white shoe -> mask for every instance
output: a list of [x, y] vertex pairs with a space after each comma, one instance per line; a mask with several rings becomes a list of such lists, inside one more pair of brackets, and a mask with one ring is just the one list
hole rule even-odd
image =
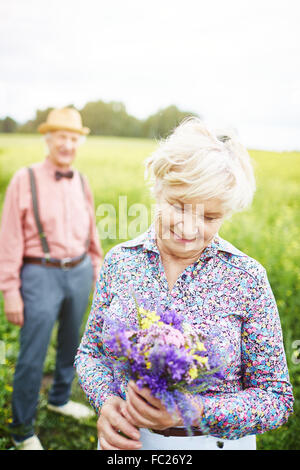
[[93, 416], [94, 416], [94, 412], [86, 406], [82, 404], [74, 402], [70, 400], [66, 404], [61, 406], [57, 406], [50, 404], [47, 405], [48, 409], [49, 409], [55, 412], [60, 413], [67, 416], [70, 416], [76, 419], [89, 418]]
[[14, 445], [19, 448], [17, 449], [20, 450], [44, 450], [39, 439], [36, 435], [34, 435], [20, 442], [14, 439], [13, 440]]

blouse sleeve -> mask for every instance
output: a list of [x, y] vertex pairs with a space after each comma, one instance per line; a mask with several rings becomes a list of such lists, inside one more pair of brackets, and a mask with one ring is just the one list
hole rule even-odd
[[110, 385], [113, 381], [113, 370], [108, 361], [103, 349], [102, 339], [103, 317], [111, 302], [107, 279], [108, 263], [106, 257], [98, 275], [92, 305], [85, 331], [83, 336], [75, 358], [75, 366], [79, 378], [79, 382], [89, 401], [98, 415], [104, 402], [111, 396], [119, 396], [119, 394], [113, 390]]
[[243, 390], [235, 393], [208, 394], [203, 396], [203, 423], [208, 430], [209, 434], [217, 437], [229, 439], [236, 439], [252, 434], [261, 433], [279, 427], [287, 421], [288, 417], [293, 411], [293, 395], [288, 372], [282, 337], [282, 333], [278, 311], [275, 299], [268, 280], [266, 271], [263, 267], [256, 286], [252, 291], [252, 298], [243, 323], [241, 339], [241, 350]]

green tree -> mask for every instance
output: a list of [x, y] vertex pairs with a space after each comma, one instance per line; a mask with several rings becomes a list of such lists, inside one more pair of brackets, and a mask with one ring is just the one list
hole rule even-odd
[[80, 112], [85, 126], [89, 127], [91, 130], [91, 134], [98, 135], [132, 136], [137, 137], [141, 135], [141, 122], [137, 119], [127, 113], [125, 105], [120, 102], [110, 102], [106, 103], [100, 100], [98, 102], [88, 102]]
[[180, 111], [174, 104], [168, 107], [160, 110], [156, 113], [152, 115], [144, 121], [143, 126], [143, 136], [150, 138], [164, 138], [185, 118], [192, 116], [196, 116], [195, 113]]
[[27, 121], [27, 122], [19, 127], [19, 132], [26, 133], [36, 133], [37, 131], [38, 126], [43, 122], [45, 122], [49, 113], [53, 108], [48, 108], [44, 110], [38, 110], [37, 109], [35, 118], [32, 120]]
[[[127, 113], [125, 105], [121, 102], [114, 101], [106, 102], [101, 100], [93, 102], [88, 102], [80, 111], [84, 125], [91, 129], [91, 135], [102, 135], [135, 137], [158, 138], [165, 137], [185, 118], [196, 114], [179, 110], [176, 106], [172, 105], [157, 112], [143, 121]], [[46, 120], [49, 112], [54, 108], [50, 107], [44, 110], [37, 110], [34, 119], [30, 120], [18, 127], [18, 132], [31, 133], [36, 133], [39, 125]], [[75, 107], [73, 104], [67, 107]]]
[[16, 132], [17, 128], [18, 128], [18, 124], [15, 120], [8, 116], [1, 120], [0, 121], [0, 132], [5, 133], [11, 133]]

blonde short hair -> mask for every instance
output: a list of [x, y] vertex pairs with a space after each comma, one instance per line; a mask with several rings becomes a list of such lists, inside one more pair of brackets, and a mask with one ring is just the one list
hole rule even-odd
[[176, 196], [183, 200], [189, 200], [197, 197], [204, 201], [213, 198], [220, 199], [226, 218], [230, 217], [234, 212], [242, 211], [251, 205], [256, 188], [253, 166], [250, 156], [245, 148], [237, 139], [235, 134], [232, 130], [223, 132], [209, 130], [202, 120], [193, 117], [185, 119], [166, 139], [161, 141], [157, 149], [145, 162], [145, 177], [150, 180], [152, 192], [156, 199], [163, 189], [170, 197], [176, 190]]

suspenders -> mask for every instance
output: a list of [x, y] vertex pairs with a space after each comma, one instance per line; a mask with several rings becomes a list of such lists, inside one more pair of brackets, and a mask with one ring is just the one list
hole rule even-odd
[[[42, 249], [46, 259], [49, 260], [50, 258], [50, 252], [48, 243], [46, 237], [39, 215], [37, 191], [36, 183], [34, 173], [32, 168], [28, 167], [29, 176], [30, 180], [30, 184], [32, 197], [33, 210], [36, 223], [38, 230], [39, 236], [41, 241]], [[87, 206], [87, 200], [84, 182], [83, 175], [79, 172], [81, 182], [82, 190], [84, 194], [85, 200]], [[88, 236], [86, 243], [86, 249], [88, 249], [90, 242], [90, 230]]]

